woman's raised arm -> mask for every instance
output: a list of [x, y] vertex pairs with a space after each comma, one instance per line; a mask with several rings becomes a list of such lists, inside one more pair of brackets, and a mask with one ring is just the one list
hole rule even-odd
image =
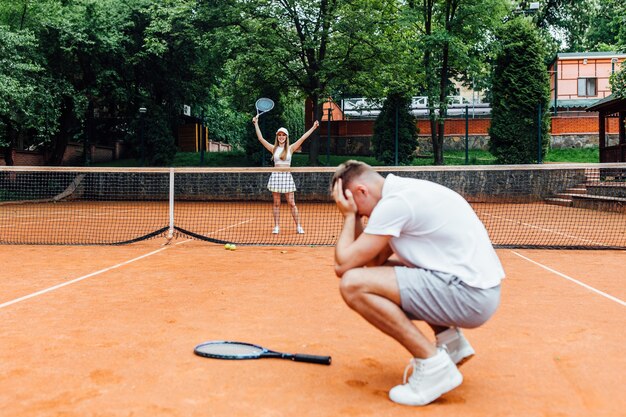
[[316, 120], [313, 124], [313, 126], [306, 132], [302, 135], [303, 136], [290, 146], [291, 150], [292, 153], [296, 152], [300, 147], [305, 140], [315, 131], [319, 125], [319, 121]]
[[257, 137], [257, 138], [261, 143], [269, 152], [273, 152], [273, 145], [263, 138], [263, 137], [258, 124], [258, 116], [255, 116], [252, 120], [253, 124], [254, 124]]

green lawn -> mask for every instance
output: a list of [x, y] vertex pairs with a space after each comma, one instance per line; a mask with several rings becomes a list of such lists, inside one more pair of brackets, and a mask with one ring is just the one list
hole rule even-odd
[[[239, 151], [231, 151], [233, 152], [205, 153], [203, 164], [200, 163], [200, 153], [177, 153], [172, 167], [197, 167], [201, 166], [212, 167], [248, 167], [253, 166], [247, 160], [244, 153]], [[544, 159], [546, 163], [599, 163], [599, 156], [598, 147], [585, 149], [559, 149], [549, 150]], [[329, 161], [324, 153], [318, 157], [321, 166], [336, 166], [349, 159], [357, 159], [374, 166], [383, 165], [373, 157], [353, 156], [344, 156], [330, 155]], [[489, 152], [480, 150], [469, 150], [468, 155], [469, 165], [486, 165], [495, 164], [495, 159]], [[465, 165], [465, 151], [444, 151], [444, 160], [446, 165]], [[119, 167], [136, 167], [141, 165], [134, 159], [124, 159], [102, 164], [96, 166]], [[309, 166], [308, 159], [308, 154], [294, 154], [291, 166], [298, 167]], [[431, 155], [424, 155], [414, 159], [412, 165], [419, 166], [433, 165], [433, 159]]]
[[553, 149], [549, 150], [545, 158], [545, 162], [578, 163], [599, 163], [599, 147], [594, 147], [592, 148], [583, 148], [561, 149]]

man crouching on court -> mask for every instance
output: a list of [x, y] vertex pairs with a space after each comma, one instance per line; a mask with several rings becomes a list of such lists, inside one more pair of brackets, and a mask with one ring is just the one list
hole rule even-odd
[[[389, 391], [390, 400], [407, 405], [426, 405], [462, 383], [463, 378], [457, 366], [474, 355], [474, 350], [459, 328], [474, 328], [483, 324], [493, 315], [499, 304], [501, 282], [504, 272], [484, 226], [466, 200], [454, 191], [432, 182], [390, 175], [383, 177], [366, 164], [356, 161], [349, 161], [339, 166], [332, 180], [332, 194], [338, 208], [345, 220], [335, 248], [335, 273], [341, 278], [340, 291], [346, 303], [375, 327], [395, 339], [413, 355], [407, 368], [413, 370], [412, 375]], [[436, 334], [436, 343], [431, 342], [411, 320], [425, 321]], [[362, 217], [368, 217], [367, 225], [363, 228]]]

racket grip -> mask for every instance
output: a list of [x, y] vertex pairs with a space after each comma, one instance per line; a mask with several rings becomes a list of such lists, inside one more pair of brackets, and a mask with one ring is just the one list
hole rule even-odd
[[331, 364], [331, 356], [323, 356], [303, 354], [294, 354], [292, 359], [295, 361], [313, 363], [327, 365]]

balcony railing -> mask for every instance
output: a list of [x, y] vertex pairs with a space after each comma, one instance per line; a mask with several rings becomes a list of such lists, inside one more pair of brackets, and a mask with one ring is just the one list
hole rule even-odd
[[[382, 106], [384, 100], [374, 100], [360, 97], [358, 98], [349, 98], [341, 100], [341, 107], [345, 116], [353, 118], [360, 118], [369, 119], [376, 118], [380, 113]], [[464, 116], [467, 106], [468, 114], [472, 117], [479, 115], [487, 115], [491, 113], [490, 103], [484, 103], [479, 99], [473, 101], [461, 96], [448, 96], [448, 103], [447, 116]], [[424, 96], [412, 97], [411, 108], [411, 113], [416, 117], [423, 117], [428, 116], [429, 112], [428, 107], [428, 97]], [[438, 109], [435, 109], [435, 113], [438, 114]]]

